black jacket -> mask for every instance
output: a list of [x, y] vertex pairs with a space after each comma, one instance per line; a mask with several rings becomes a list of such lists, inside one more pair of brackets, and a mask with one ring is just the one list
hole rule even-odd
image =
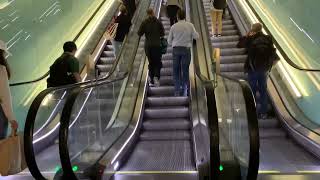
[[118, 23], [118, 29], [117, 27], [116, 37], [114, 39], [115, 41], [122, 42], [124, 39], [127, 33], [129, 32], [131, 24], [130, 16], [125, 14], [122, 14], [122, 13], [115, 19], [115, 23]]
[[160, 38], [164, 36], [165, 34], [163, 25], [160, 20], [159, 20], [155, 17], [149, 17], [143, 21], [139, 29], [138, 34], [140, 36], [146, 35], [145, 36], [146, 38], [145, 47], [160, 47]]
[[221, 10], [227, 7], [227, 0], [213, 0], [213, 5], [215, 9], [217, 9]]

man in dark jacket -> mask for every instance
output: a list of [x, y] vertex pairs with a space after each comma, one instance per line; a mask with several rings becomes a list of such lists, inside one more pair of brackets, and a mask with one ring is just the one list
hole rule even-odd
[[[252, 90], [256, 98], [257, 104], [260, 104], [260, 107], [258, 107], [258, 112], [259, 118], [265, 119], [267, 117], [268, 109], [267, 81], [268, 73], [272, 67], [274, 63], [276, 63], [278, 59], [275, 50], [273, 46], [272, 38], [270, 36], [263, 34], [262, 29], [262, 24], [258, 23], [252, 25], [251, 31], [245, 36], [238, 45], [246, 48], [248, 52], [248, 57], [245, 64], [245, 70], [248, 74], [248, 80]], [[256, 96], [257, 91], [259, 93], [259, 97]]]
[[126, 8], [128, 12], [128, 15], [130, 16], [130, 20], [132, 18], [134, 14], [136, 9], [136, 5], [135, 0], [122, 0], [122, 2]]
[[161, 38], [164, 37], [165, 33], [164, 32], [164, 28], [160, 20], [158, 20], [154, 13], [153, 9], [148, 9], [147, 12], [148, 17], [143, 21], [139, 29], [138, 33], [139, 37], [145, 35], [146, 39], [145, 46], [145, 52], [148, 58], [149, 64], [149, 81], [150, 85], [153, 85], [160, 86], [160, 81], [159, 83], [160, 75], [160, 71], [162, 67], [161, 57], [162, 57], [160, 45]]
[[211, 3], [213, 3], [213, 9], [211, 10], [212, 26], [212, 33], [215, 37], [216, 36], [220, 37], [222, 33], [222, 20], [223, 10], [226, 8], [227, 4], [226, 0], [211, 0]]
[[118, 25], [115, 38], [114, 39], [112, 42], [114, 48], [114, 52], [116, 58], [117, 57], [121, 48], [123, 41], [125, 37], [129, 31], [131, 25], [131, 21], [126, 8], [124, 5], [121, 5], [120, 8], [120, 13], [115, 19], [115, 23], [118, 23]]

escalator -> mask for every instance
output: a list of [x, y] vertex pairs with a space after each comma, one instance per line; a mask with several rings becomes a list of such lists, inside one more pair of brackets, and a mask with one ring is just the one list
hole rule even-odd
[[[310, 179], [319, 179], [320, 161], [318, 157], [319, 153], [319, 134], [315, 131], [318, 127], [315, 125], [307, 126], [302, 123], [304, 119], [303, 115], [299, 115], [300, 119], [295, 119], [292, 113], [302, 114], [302, 111], [289, 112], [297, 105], [288, 105], [288, 101], [283, 96], [285, 95], [290, 96], [286, 89], [281, 91], [278, 85], [283, 86], [285, 79], [278, 73], [273, 70], [270, 75], [268, 83], [268, 90], [271, 101], [272, 107], [275, 113], [275, 117], [264, 119], [259, 119], [260, 157], [259, 174], [258, 179], [297, 179], [301, 178]], [[213, 48], [221, 48], [220, 66], [221, 74], [231, 77], [235, 77], [241, 79], [248, 79], [243, 71], [243, 66], [246, 59], [245, 50], [236, 48], [239, 38], [245, 34], [249, 27], [245, 22], [248, 17], [242, 18], [245, 13], [240, 11], [242, 10], [236, 5], [240, 6], [240, 2], [232, 1], [228, 2], [227, 14], [223, 16], [223, 28], [222, 37], [212, 37], [210, 43]], [[202, 0], [204, 8], [205, 15], [207, 22], [208, 31], [211, 31], [210, 2], [207, 0]], [[306, 74], [309, 71], [305, 70]], [[282, 48], [277, 46], [278, 49]]]

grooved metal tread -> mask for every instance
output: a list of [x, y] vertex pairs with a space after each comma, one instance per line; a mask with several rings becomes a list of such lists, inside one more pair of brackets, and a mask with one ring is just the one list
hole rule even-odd
[[151, 140], [156, 141], [169, 140], [173, 141], [180, 140], [190, 140], [191, 136], [189, 131], [187, 130], [174, 130], [176, 131], [170, 130], [161, 130], [157, 131], [144, 131], [140, 136], [140, 140]]
[[188, 130], [190, 129], [192, 125], [190, 120], [185, 118], [172, 118], [174, 119], [167, 118], [169, 119], [145, 119], [143, 123], [143, 129], [146, 130], [150, 131], [153, 130]]
[[152, 171], [188, 171], [195, 170], [195, 164], [193, 161], [192, 149], [190, 141], [139, 141], [136, 146], [126, 164], [120, 169], [123, 171], [147, 171], [145, 170]]
[[148, 97], [146, 101], [147, 106], [188, 106], [189, 104], [189, 98], [187, 97]]

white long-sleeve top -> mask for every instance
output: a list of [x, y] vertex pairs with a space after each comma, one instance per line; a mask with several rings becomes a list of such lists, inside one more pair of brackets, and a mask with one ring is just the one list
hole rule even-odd
[[12, 120], [16, 120], [12, 109], [11, 93], [10, 92], [9, 84], [7, 72], [5, 66], [1, 65], [0, 66], [0, 102], [3, 110], [5, 114], [9, 121]]
[[184, 20], [180, 20], [172, 26], [169, 33], [168, 40], [168, 44], [172, 46], [173, 47], [192, 47], [193, 39], [198, 39], [199, 37], [199, 35], [195, 28], [193, 24]]

